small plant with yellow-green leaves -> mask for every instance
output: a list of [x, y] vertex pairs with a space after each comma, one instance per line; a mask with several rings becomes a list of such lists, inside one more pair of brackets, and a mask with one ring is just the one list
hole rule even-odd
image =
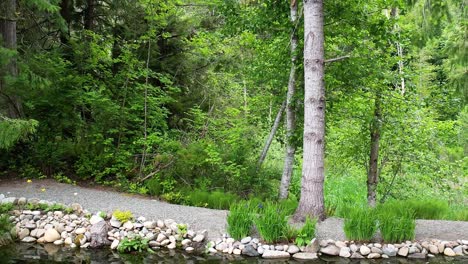
[[126, 211], [115, 210], [113, 213], [113, 216], [119, 221], [123, 223], [132, 220], [134, 218], [133, 214], [129, 211], [128, 210]]

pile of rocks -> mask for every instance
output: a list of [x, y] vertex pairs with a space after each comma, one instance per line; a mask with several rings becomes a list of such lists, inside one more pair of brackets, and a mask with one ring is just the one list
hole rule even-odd
[[257, 238], [246, 237], [238, 241], [226, 236], [216, 241], [212, 241], [207, 244], [208, 252], [215, 253], [220, 252], [230, 254], [253, 256], [260, 256], [267, 259], [284, 258], [289, 258], [302, 259], [306, 260], [315, 259], [320, 255], [338, 256], [346, 258], [363, 259], [373, 259], [394, 257], [396, 256], [417, 259], [424, 259], [440, 254], [451, 257], [468, 255], [468, 240], [446, 241], [436, 240], [417, 242], [406, 241], [405, 243], [393, 244], [369, 243], [359, 243], [352, 241], [345, 241], [323, 240], [319, 242], [316, 238], [312, 239], [308, 246], [299, 247], [295, 245], [286, 244], [284, 245], [272, 245], [262, 244]]
[[104, 214], [100, 212], [91, 215], [78, 204], [74, 204], [70, 206], [72, 213], [67, 213], [63, 211], [44, 212], [39, 210], [22, 210], [26, 204], [51, 204], [50, 202], [31, 199], [11, 197], [0, 199], [0, 203], [12, 203], [18, 207], [11, 212], [10, 220], [15, 224], [17, 236], [20, 241], [28, 243], [51, 243], [65, 246], [86, 248], [90, 247], [95, 248], [109, 246], [113, 249], [117, 249], [121, 241], [125, 238], [131, 238], [138, 236], [148, 240], [149, 246], [153, 249], [166, 248], [170, 249], [181, 248], [189, 252], [205, 250], [204, 240], [207, 236], [207, 231], [196, 232], [187, 229], [187, 225], [177, 223], [172, 219], [154, 221], [148, 220], [144, 217], [139, 217], [134, 221], [129, 221], [122, 223], [110, 214]]

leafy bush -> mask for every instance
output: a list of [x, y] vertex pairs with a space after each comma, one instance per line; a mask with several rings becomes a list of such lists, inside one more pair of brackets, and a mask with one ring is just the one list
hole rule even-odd
[[123, 211], [117, 210], [113, 212], [113, 216], [119, 221], [123, 223], [132, 220], [134, 218], [133, 214], [129, 211]]
[[13, 211], [14, 205], [11, 203], [2, 203], [4, 204], [0, 204], [0, 214], [4, 214], [10, 212], [12, 209]]
[[379, 226], [384, 241], [389, 243], [400, 242], [408, 240], [413, 240], [415, 235], [415, 226], [416, 226], [414, 214], [413, 212], [404, 209], [402, 210], [386, 210], [385, 208], [381, 208], [378, 212], [378, 216]]
[[170, 203], [179, 204], [185, 204], [186, 200], [186, 197], [179, 191], [175, 192], [169, 192], [162, 195], [161, 198]]
[[151, 252], [152, 254], [153, 250], [148, 245], [149, 240], [145, 239], [140, 236], [136, 236], [129, 238], [130, 237], [125, 237], [119, 244], [117, 248], [117, 250], [121, 253], [127, 253], [136, 252], [140, 253], [147, 252]]
[[300, 246], [308, 245], [313, 238], [315, 237], [316, 225], [317, 221], [316, 219], [312, 220], [308, 217], [307, 217], [303, 227], [297, 232], [297, 235], [294, 243]]
[[287, 218], [287, 214], [286, 210], [279, 205], [275, 203], [267, 202], [269, 203], [265, 203], [263, 208], [259, 210], [258, 216], [254, 221], [258, 231], [261, 236], [266, 242], [270, 243], [278, 241], [287, 238], [288, 227]]
[[10, 221], [9, 216], [10, 215], [2, 214], [0, 216], [0, 236], [7, 232], [9, 233], [14, 226], [12, 222]]
[[351, 240], [364, 241], [370, 241], [374, 235], [377, 229], [377, 224], [374, 210], [370, 208], [366, 207], [355, 207], [353, 208], [348, 208], [349, 210], [345, 218], [344, 227], [344, 231], [346, 235], [347, 239]]
[[231, 205], [229, 215], [228, 213], [227, 220], [228, 226], [227, 230], [231, 237], [238, 239], [248, 236], [251, 230], [253, 223], [253, 216], [249, 206], [249, 202], [243, 201], [242, 202], [236, 203]]

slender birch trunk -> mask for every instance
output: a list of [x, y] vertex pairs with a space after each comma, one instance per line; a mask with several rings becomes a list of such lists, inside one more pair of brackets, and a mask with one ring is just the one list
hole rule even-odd
[[297, 56], [296, 52], [298, 43], [298, 38], [295, 30], [295, 26], [297, 19], [297, 9], [298, 5], [296, 0], [291, 0], [290, 10], [291, 22], [293, 31], [291, 38], [291, 65], [288, 86], [286, 105], [286, 147], [283, 171], [279, 194], [279, 199], [286, 199], [288, 196], [290, 183], [293, 171], [295, 153], [296, 151], [296, 147], [292, 142], [292, 138], [295, 128], [295, 111], [293, 102], [294, 98], [296, 82], [296, 64]]
[[284, 112], [286, 105], [286, 101], [284, 101], [279, 109], [277, 114], [273, 125], [269, 135], [266, 141], [257, 165], [257, 169], [258, 171], [261, 167], [265, 159], [270, 146], [273, 140], [275, 134], [278, 128], [281, 121], [282, 113]]
[[374, 115], [373, 120], [370, 127], [370, 147], [369, 166], [367, 184], [367, 194], [368, 204], [371, 208], [376, 206], [376, 191], [379, 179], [378, 161], [379, 157], [379, 143], [381, 132], [381, 93], [377, 92], [374, 105]]
[[324, 41], [323, 18], [323, 0], [304, 0], [304, 67], [305, 87], [304, 110], [303, 162], [301, 192], [299, 204], [294, 216], [295, 221], [304, 221], [306, 216], [315, 217], [321, 220], [325, 219], [323, 190], [324, 176], [325, 112], [325, 94], [324, 71]]

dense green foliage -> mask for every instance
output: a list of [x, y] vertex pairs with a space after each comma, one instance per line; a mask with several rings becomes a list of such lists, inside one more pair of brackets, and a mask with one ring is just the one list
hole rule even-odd
[[313, 220], [307, 217], [304, 224], [300, 230], [298, 231], [294, 241], [296, 245], [301, 246], [309, 245], [311, 241], [315, 236], [316, 225], [317, 221], [315, 219]]
[[117, 248], [117, 250], [121, 253], [130, 253], [135, 252], [139, 253], [152, 252], [154, 251], [150, 248], [148, 242], [150, 241], [147, 239], [145, 239], [138, 235], [135, 235], [135, 236], [131, 238], [125, 237], [119, 244]]
[[[275, 116], [286, 94], [290, 63], [289, 44], [291, 31], [302, 37], [302, 15], [295, 26], [289, 23], [289, 1], [270, 0], [246, 1], [229, 0], [113, 1], [93, 0], [94, 5], [88, 6], [89, 1], [60, 1], [18, 0], [17, 51], [0, 47], [0, 80], [4, 85], [0, 93], [0, 170], [4, 177], [18, 176], [32, 178], [48, 177], [71, 183], [82, 180], [113, 186], [125, 191], [157, 196], [169, 202], [222, 209], [226, 209], [239, 200], [255, 197], [265, 206], [259, 215], [273, 213], [273, 207], [261, 201], [276, 200], [283, 163], [285, 134], [283, 126], [278, 130], [264, 165], [257, 168], [258, 157]], [[381, 124], [378, 197], [380, 203], [390, 200], [416, 200], [420, 194], [442, 201], [404, 202], [404, 207], [410, 206], [417, 217], [466, 220], [468, 160], [468, 119], [464, 3], [459, 0], [450, 0], [441, 5], [434, 1], [346, 1], [325, 1], [325, 50], [327, 58], [349, 55], [348, 59], [326, 64], [326, 160], [325, 200], [327, 215], [345, 217], [348, 208], [366, 204], [366, 176], [369, 170], [370, 128], [375, 121]], [[278, 224], [297, 207], [297, 199], [300, 195], [302, 123], [302, 56], [298, 51], [298, 81], [296, 97], [297, 130], [291, 140], [297, 147], [297, 159], [288, 200], [281, 202], [284, 214], [276, 215]], [[24, 117], [15, 120], [5, 117], [9, 95], [22, 99]], [[19, 75], [10, 77], [4, 70], [15, 59]], [[375, 120], [375, 100], [381, 101], [381, 118]], [[272, 240], [284, 235], [279, 228]], [[86, 16], [90, 9], [96, 16]]]

